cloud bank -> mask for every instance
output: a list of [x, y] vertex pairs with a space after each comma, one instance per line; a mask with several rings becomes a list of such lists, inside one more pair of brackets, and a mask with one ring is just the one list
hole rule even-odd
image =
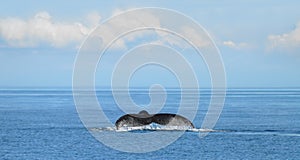
[[[36, 14], [32, 17], [28, 19], [24, 19], [12, 17], [4, 18], [0, 19], [0, 37], [4, 43], [0, 45], [0, 46], [23, 47], [37, 47], [45, 45], [57, 48], [65, 47], [70, 45], [73, 46], [78, 46], [91, 31], [100, 23], [101, 17], [97, 12], [93, 12], [87, 15], [84, 22], [74, 22], [56, 21], [48, 12], [44, 11]], [[159, 31], [153, 31], [153, 33], [144, 30], [144, 31], [133, 32], [123, 37], [119, 37], [119, 38], [112, 47], [118, 49], [127, 48], [127, 43], [133, 42], [137, 38], [142, 38], [147, 39], [147, 36], [151, 37], [156, 34], [157, 40], [153, 42], [164, 44], [182, 47], [186, 48], [187, 46], [180, 38], [170, 34], [170, 33]], [[106, 37], [102, 39], [110, 39], [110, 37], [118, 37], [117, 32], [121, 27], [133, 25], [137, 23], [145, 22], [154, 26], [161, 27], [161, 20], [153, 13], [144, 13], [143, 18], [138, 20], [135, 16], [124, 19], [119, 19], [118, 21], [110, 23], [105, 30], [107, 31], [100, 37]], [[195, 40], [197, 46], [202, 47], [210, 43], [206, 40], [200, 37], [195, 37], [197, 32], [186, 26], [180, 26], [183, 33], [188, 36], [186, 38]], [[113, 16], [125, 12], [117, 9], [113, 14]]]
[[[48, 44], [52, 46], [57, 48], [66, 46], [73, 43], [77, 43], [83, 40], [83, 39], [90, 31], [92, 27], [78, 22], [72, 23], [66, 23], [53, 20], [49, 13], [45, 12], [39, 12], [33, 17], [29, 19], [25, 20], [18, 18], [8, 18], [0, 19], [0, 34], [1, 38], [5, 40], [9, 46], [18, 47], [35, 47], [39, 45]], [[95, 13], [93, 13], [87, 16], [87, 21], [89, 21], [91, 25], [95, 25], [99, 23], [100, 16]]]

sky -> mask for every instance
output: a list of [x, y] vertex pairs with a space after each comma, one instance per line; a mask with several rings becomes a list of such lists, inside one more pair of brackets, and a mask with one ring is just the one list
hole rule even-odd
[[[111, 17], [125, 11], [143, 7], [154, 7], [170, 9], [182, 13], [197, 22], [207, 31], [218, 48], [225, 68], [227, 87], [232, 88], [248, 87], [252, 88], [283, 87], [300, 87], [300, 2], [291, 0], [283, 1], [268, 0], [264, 1], [253, 0], [249, 1], [226, 0], [214, 1], [181, 1], [177, 0], [153, 1], [90, 1], [86, 2], [78, 1], [39, 1], [35, 0], [23, 1], [10, 0], [1, 2], [0, 13], [0, 88], [19, 87], [72, 87], [72, 78], [74, 63], [80, 47], [91, 32], [100, 24], [104, 23]], [[98, 65], [95, 82], [97, 86], [109, 86], [113, 67], [119, 58], [140, 42], [148, 43], [161, 40], [162, 34], [145, 31], [127, 37], [127, 42], [119, 41], [111, 47]], [[131, 80], [130, 85], [138, 87], [146, 87], [154, 83], [169, 87], [177, 87], [179, 83], [174, 75], [167, 70], [158, 66], [150, 65], [136, 71]], [[193, 56], [192, 50], [183, 47], [182, 52], [194, 68], [200, 87], [211, 87], [209, 72], [201, 57]], [[149, 15], [147, 20], [153, 20], [153, 23], [163, 23], [155, 18], [155, 15]], [[181, 48], [178, 44], [168, 41], [173, 48]], [[123, 23], [131, 23], [132, 19], [124, 19]], [[175, 37], [168, 38], [174, 41]], [[131, 42], [130, 38], [135, 40]], [[111, 29], [119, 29], [116, 27]]]

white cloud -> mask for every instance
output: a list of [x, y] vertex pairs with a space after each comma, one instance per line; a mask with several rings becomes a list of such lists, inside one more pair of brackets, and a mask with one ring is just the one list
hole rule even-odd
[[[101, 33], [100, 37], [104, 43], [109, 43], [106, 41], [114, 38], [118, 38], [111, 47], [119, 49], [123, 49], [127, 48], [128, 43], [133, 42], [138, 38], [144, 37], [143, 40], [147, 40], [149, 37], [153, 37], [156, 35], [157, 40], [150, 39], [147, 43], [152, 43], [161, 44], [180, 47], [183, 48], [192, 47], [181, 38], [166, 31], [158, 30], [152, 30], [144, 29], [132, 32], [130, 32], [122, 37], [119, 37], [121, 31], [130, 31], [132, 28], [132, 26], [136, 26], [138, 28], [144, 28], [142, 27], [151, 28], [151, 27], [158, 28], [164, 28], [163, 23], [168, 23], [161, 20], [161, 15], [156, 15], [162, 13], [158, 13], [149, 11], [150, 12], [141, 12], [142, 16], [135, 14], [131, 14], [129, 11], [126, 15], [126, 18], [122, 17], [123, 18], [114, 18], [110, 19], [105, 23], [107, 24], [101, 27], [105, 30], [105, 33]], [[185, 38], [193, 42], [195, 46], [202, 47], [206, 47], [211, 43], [207, 36], [205, 32], [196, 30], [188, 25], [179, 25], [181, 23], [178, 23], [178, 32]], [[131, 10], [123, 10], [117, 9], [112, 12], [112, 17], [117, 16], [125, 12]]]
[[86, 17], [87, 20], [89, 24], [88, 25], [92, 27], [95, 27], [100, 23], [101, 17], [98, 12], [94, 12], [96, 11], [89, 13]]
[[[49, 13], [45, 12], [39, 12], [33, 17], [29, 19], [25, 20], [18, 18], [10, 18], [0, 19], [0, 35], [10, 46], [19, 47], [34, 47], [43, 44], [49, 44], [54, 47], [62, 47], [72, 43], [77, 43], [83, 40], [84, 37], [88, 34], [90, 30], [87, 26], [83, 24], [78, 22], [72, 23], [66, 23], [53, 20]], [[95, 14], [94, 17], [89, 17], [95, 24]]]
[[159, 36], [159, 40], [155, 42], [155, 43], [167, 45], [173, 46], [177, 46], [183, 48], [191, 47], [190, 46], [190, 44], [189, 44], [180, 37], [177, 36], [170, 33], [167, 33], [163, 31], [157, 31], [157, 32]]
[[[114, 18], [110, 19], [105, 23], [107, 24], [102, 26], [102, 27], [106, 32], [101, 34], [101, 38], [105, 44], [109, 43], [105, 40], [109, 40], [114, 38], [118, 38], [119, 39], [113, 43], [112, 48], [122, 49], [127, 48], [126, 44], [135, 40], [136, 38], [145, 37], [151, 34], [149, 34], [149, 30], [145, 29], [146, 30], [141, 30], [130, 32], [129, 32], [125, 35], [121, 35], [124, 37], [120, 37], [120, 33], [123, 31], [130, 31], [132, 28], [132, 26], [145, 27], [150, 27], [146, 25], [148, 24], [152, 24], [150, 25], [158, 27], [160, 26], [160, 20], [153, 14], [147, 12], [143, 12], [143, 16], [138, 15], [134, 14], [130, 14], [130, 13], [126, 15], [126, 18]], [[123, 13], [127, 10], [123, 10], [117, 9], [113, 12], [113, 17]]]
[[185, 37], [189, 40], [195, 43], [194, 45], [195, 45], [201, 48], [201, 47], [205, 47], [209, 45], [210, 44], [210, 40], [209, 39], [205, 39], [206, 36], [201, 34], [205, 34], [202, 32], [196, 31], [195, 29], [188, 26], [184, 26], [182, 29], [182, 32]]
[[269, 50], [276, 49], [286, 49], [291, 50], [296, 48], [300, 48], [300, 22], [295, 26], [297, 27], [293, 30], [291, 32], [278, 35], [272, 35], [268, 36], [269, 45], [268, 48]]
[[223, 43], [224, 45], [232, 48], [236, 47], [236, 44], [232, 41], [224, 41]]
[[[5, 43], [7, 45], [15, 47], [37, 47], [41, 45], [49, 45], [57, 48], [69, 46], [69, 45], [78, 46], [91, 31], [100, 23], [101, 17], [97, 12], [92, 12], [86, 16], [83, 22], [68, 22], [55, 20], [49, 13], [44, 11], [38, 13], [34, 16], [28, 19], [15, 18], [11, 17], [0, 19], [0, 37]], [[161, 21], [158, 17], [155, 12], [142, 12], [143, 16], [128, 13], [126, 18], [116, 18], [108, 21], [101, 28], [106, 31], [100, 35], [100, 37], [103, 43], [107, 44], [106, 40], [110, 40], [114, 38], [118, 38], [111, 47], [115, 49], [122, 49], [127, 48], [128, 43], [130, 43], [139, 38], [147, 39], [147, 36], [151, 37], [155, 34], [157, 39], [152, 42], [167, 44], [174, 46], [177, 46], [185, 48], [189, 46], [179, 37], [167, 32], [156, 30], [152, 30], [151, 32], [144, 30], [129, 33], [122, 37], [118, 37], [122, 31], [130, 29], [130, 26], [149, 27], [161, 27]], [[196, 46], [202, 47], [208, 45], [210, 41], [198, 36], [200, 32], [188, 26], [177, 26], [180, 28], [180, 32], [189, 40], [193, 41]], [[113, 12], [114, 16], [126, 11], [118, 10], [118, 9]]]
[[250, 45], [244, 42], [238, 43], [234, 42], [230, 40], [226, 41], [224, 41], [223, 44], [224, 45], [228, 47], [236, 49], [240, 49], [249, 48], [250, 46]]

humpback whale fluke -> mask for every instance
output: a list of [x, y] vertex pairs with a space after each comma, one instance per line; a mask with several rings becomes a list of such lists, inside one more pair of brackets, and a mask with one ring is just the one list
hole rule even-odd
[[115, 125], [117, 129], [121, 128], [122, 127], [134, 127], [148, 125], [152, 123], [156, 123], [161, 125], [170, 126], [176, 126], [178, 127], [183, 126], [188, 127], [195, 128], [192, 122], [186, 118], [180, 115], [167, 113], [149, 114], [147, 111], [143, 110], [136, 114], [127, 114], [122, 116], [116, 121]]

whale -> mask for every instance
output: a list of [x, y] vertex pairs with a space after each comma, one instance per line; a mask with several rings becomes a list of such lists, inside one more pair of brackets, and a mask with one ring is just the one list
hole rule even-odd
[[135, 127], [148, 125], [152, 123], [155, 123], [161, 125], [167, 126], [184, 127], [195, 128], [192, 122], [188, 119], [180, 115], [176, 114], [169, 113], [165, 113], [149, 114], [147, 111], [143, 110], [136, 114], [126, 114], [120, 117], [115, 123], [116, 129], [119, 129], [123, 127]]

